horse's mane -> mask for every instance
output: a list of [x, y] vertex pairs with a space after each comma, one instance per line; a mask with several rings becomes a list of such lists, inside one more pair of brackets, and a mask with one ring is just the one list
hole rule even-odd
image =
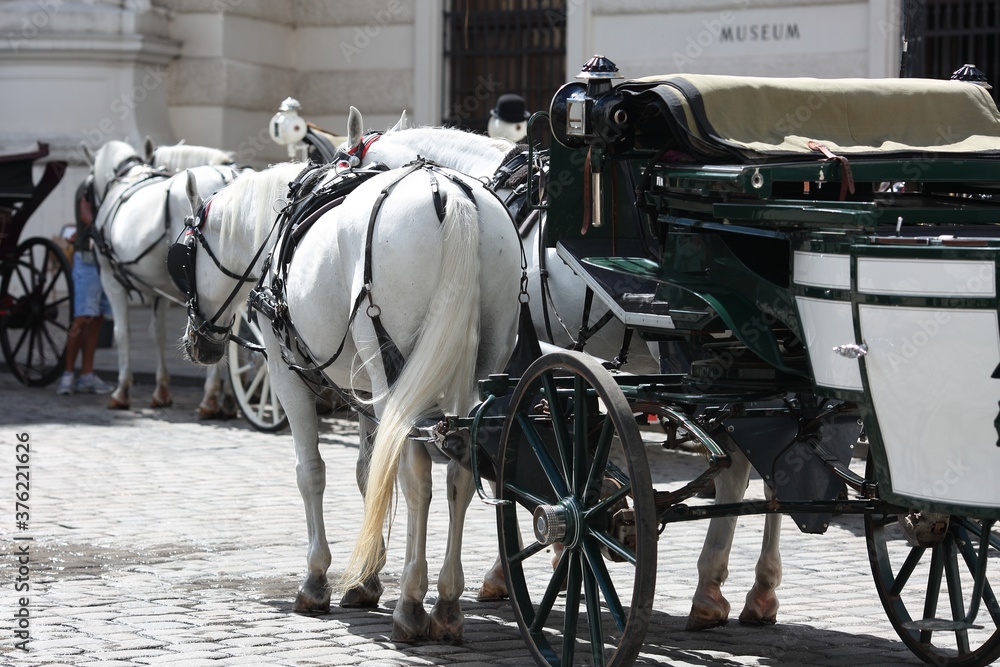
[[222, 210], [220, 252], [229, 243], [242, 242], [256, 249], [263, 243], [278, 214], [274, 202], [285, 199], [288, 193], [288, 186], [305, 167], [304, 163], [293, 162], [274, 165], [261, 172], [243, 171], [233, 183], [219, 191], [211, 200], [210, 209]]
[[179, 144], [178, 145], [157, 147], [153, 153], [152, 163], [154, 167], [176, 172], [192, 167], [206, 165], [228, 165], [234, 162], [233, 153], [210, 147]]
[[[453, 128], [435, 127], [419, 127], [386, 133], [372, 148], [373, 153], [380, 149], [385, 151], [387, 157], [395, 148], [405, 146], [408, 155], [403, 163], [410, 161], [414, 151], [420, 156], [461, 172], [477, 177], [492, 176], [504, 157], [514, 149], [515, 144], [505, 139], [493, 138]], [[389, 162], [390, 166], [400, 166]]]

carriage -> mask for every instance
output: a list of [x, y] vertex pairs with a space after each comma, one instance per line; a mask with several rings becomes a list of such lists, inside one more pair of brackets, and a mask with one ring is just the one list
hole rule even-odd
[[8, 368], [17, 379], [28, 386], [43, 386], [52, 382], [62, 373], [65, 357], [66, 341], [73, 318], [73, 284], [69, 261], [61, 246], [49, 238], [33, 237], [21, 241], [20, 237], [29, 218], [62, 179], [66, 166], [64, 161], [48, 161], [38, 183], [34, 182], [32, 171], [34, 162], [49, 155], [48, 144], [37, 143], [32, 149], [21, 153], [0, 155], [0, 343]]
[[[682, 355], [681, 371], [646, 376], [612, 372], [589, 358], [561, 351], [541, 356], [518, 378], [492, 377], [481, 382], [482, 403], [471, 418], [477, 474], [497, 481], [496, 503], [502, 560], [513, 607], [523, 635], [538, 665], [630, 664], [638, 653], [649, 621], [658, 534], [668, 536], [672, 522], [763, 514], [790, 514], [801, 531], [823, 533], [833, 514], [862, 514], [871, 569], [886, 614], [905, 645], [930, 664], [981, 665], [1000, 657], [1000, 606], [991, 583], [1000, 560], [1000, 412], [1000, 337], [997, 289], [1000, 207], [1000, 114], [983, 88], [959, 82], [783, 79], [678, 75], [615, 83], [614, 64], [597, 56], [553, 98], [549, 119], [552, 135], [545, 242], [585, 280], [601, 304], [646, 340], [660, 343], [665, 367]], [[703, 473], [666, 487], [651, 484], [641, 423], [649, 416], [696, 443], [704, 453]], [[740, 453], [751, 461], [768, 488], [767, 500], [705, 503], [697, 494]], [[865, 470], [851, 469], [851, 452], [861, 425], [870, 447]], [[572, 554], [552, 564], [544, 554], [551, 544]]]
[[[931, 664], [982, 665], [1000, 657], [1000, 606], [989, 578], [1000, 562], [998, 470], [1000, 346], [997, 287], [1000, 114], [983, 88], [962, 82], [783, 79], [680, 75], [619, 82], [613, 62], [595, 56], [576, 81], [557, 91], [547, 116], [554, 140], [538, 192], [525, 195], [531, 206], [544, 207], [537, 255], [570, 267], [588, 287], [580, 334], [612, 321], [624, 326], [623, 352], [636, 337], [657, 351], [660, 373], [624, 373], [621, 357], [606, 362], [575, 349], [540, 353], [529, 324], [518, 329], [518, 348], [534, 360], [481, 379], [474, 408], [414, 425], [400, 416], [426, 415], [445, 385], [407, 384], [400, 406], [376, 431], [361, 538], [368, 560], [348, 583], [372, 584], [344, 602], [373, 604], [378, 601], [383, 513], [368, 517], [372, 489], [391, 489], [404, 456], [429, 479], [425, 448], [403, 446], [415, 433], [469, 470], [482, 500], [496, 506], [503, 577], [526, 645], [539, 665], [629, 665], [639, 653], [650, 621], [658, 537], [677, 521], [711, 520], [689, 628], [725, 623], [730, 607], [719, 591], [737, 516], [766, 515], [765, 546], [741, 622], [774, 623], [779, 569], [775, 519], [787, 513], [802, 532], [824, 533], [835, 513], [861, 515], [876, 589], [893, 628], [916, 655]], [[412, 287], [510, 284], [511, 275], [435, 274], [440, 243], [429, 243], [456, 200], [474, 200], [480, 214], [491, 202], [473, 182], [422, 159], [372, 174], [332, 168], [318, 177], [294, 163], [246, 177], [205, 205], [192, 195], [197, 220], [171, 252], [171, 274], [190, 298], [186, 345], [193, 359], [212, 364], [228, 347], [233, 304], [245, 296], [274, 326], [260, 328], [268, 349], [268, 371], [297, 413], [293, 429], [310, 542], [308, 574], [296, 600], [297, 611], [329, 609], [329, 552], [322, 515], [323, 468], [307, 383], [363, 378], [349, 359], [358, 356], [387, 405], [398, 399], [390, 377], [402, 360], [398, 344], [423, 339], [416, 323], [400, 337], [380, 317], [411, 312], [449, 336], [467, 325], [440, 325], [443, 318], [469, 315]], [[449, 497], [459, 528], [450, 537], [432, 614], [424, 613], [426, 526], [408, 529], [407, 565], [393, 619], [393, 640], [461, 637], [460, 563], [463, 472], [449, 472]], [[698, 472], [687, 479], [654, 480], [648, 462], [650, 422], [665, 430], [667, 442], [685, 439], [704, 456]], [[328, 195], [321, 212], [281, 226], [305, 206], [289, 202], [275, 221], [273, 202], [289, 192]], [[401, 483], [412, 521], [425, 520], [429, 490], [412, 478]], [[414, 175], [430, 189], [416, 187], [391, 215], [379, 209], [395, 186]], [[476, 354], [460, 336], [438, 350], [437, 364]], [[751, 464], [765, 482], [765, 500], [742, 500]], [[351, 127], [348, 144], [389, 157], [388, 138], [372, 143]], [[378, 234], [399, 234], [424, 248], [407, 255]], [[861, 470], [851, 453], [862, 433], [870, 448]], [[497, 351], [504, 345], [493, 326], [479, 328]], [[288, 250], [314, 231], [300, 262]], [[438, 136], [416, 153], [425, 157], [444, 141]], [[250, 212], [254, 222], [241, 231], [235, 221]], [[380, 442], [397, 448], [379, 462]], [[473, 239], [465, 249], [496, 250]], [[481, 299], [478, 308], [497, 307], [500, 300]], [[715, 501], [700, 499], [715, 481]], [[322, 253], [345, 253], [342, 264]]]

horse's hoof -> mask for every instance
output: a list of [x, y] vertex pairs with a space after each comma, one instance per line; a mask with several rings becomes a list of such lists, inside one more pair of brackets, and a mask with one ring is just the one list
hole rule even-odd
[[324, 576], [322, 580], [314, 581], [307, 580], [298, 591], [294, 604], [293, 611], [297, 613], [312, 614], [330, 613], [330, 591], [327, 585], [326, 579]]
[[126, 399], [126, 400], [119, 399], [112, 395], [109, 399], [106, 407], [110, 410], [128, 410], [130, 407], [130, 401]]
[[355, 607], [364, 608], [370, 608], [377, 607], [379, 600], [384, 589], [377, 577], [373, 577], [362, 584], [348, 590], [341, 599], [340, 606], [351, 608]]
[[154, 395], [150, 402], [150, 407], [156, 409], [171, 407], [173, 403], [172, 401], [172, 397], [168, 395], [165, 398]]
[[393, 629], [390, 640], [394, 642], [405, 643], [413, 643], [428, 639], [430, 624], [430, 619], [421, 602], [399, 600], [393, 613]]
[[461, 644], [463, 633], [463, 616], [459, 600], [444, 602], [440, 600], [434, 606], [430, 615], [430, 622], [429, 635], [432, 640], [444, 643]]
[[200, 405], [197, 412], [198, 419], [204, 421], [219, 419], [221, 418], [221, 411], [216, 406], [214, 409]]
[[720, 591], [714, 594], [704, 593], [695, 595], [686, 626], [686, 630], [702, 630], [727, 624], [730, 611], [730, 604], [721, 593]]
[[500, 601], [508, 598], [508, 594], [504, 581], [499, 583], [485, 579], [477, 595], [477, 601], [483, 602], [492, 601]]
[[740, 623], [746, 625], [767, 625], [776, 623], [776, 617], [779, 605], [777, 597], [773, 590], [761, 594], [752, 589], [747, 597], [745, 606], [739, 617]]

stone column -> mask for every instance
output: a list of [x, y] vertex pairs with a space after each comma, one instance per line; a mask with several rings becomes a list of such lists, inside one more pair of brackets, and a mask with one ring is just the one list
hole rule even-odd
[[50, 143], [50, 158], [68, 160], [70, 168], [60, 185], [28, 223], [32, 230], [21, 237], [57, 232], [61, 225], [73, 220], [70, 199], [86, 170], [79, 144], [86, 141], [93, 149], [112, 139], [125, 140], [138, 147], [147, 134], [160, 143], [175, 141], [167, 114], [167, 65], [179, 52], [179, 44], [168, 37], [168, 13], [160, 0], [2, 0], [0, 8], [0, 152], [15, 152], [38, 141]]

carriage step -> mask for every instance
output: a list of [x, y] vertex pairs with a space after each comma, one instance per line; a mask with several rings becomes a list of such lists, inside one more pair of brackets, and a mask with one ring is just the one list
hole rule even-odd
[[933, 618], [931, 619], [922, 619], [903, 623], [903, 628], [920, 631], [948, 631], [973, 630], [982, 630], [983, 626], [960, 620], [952, 620]]

